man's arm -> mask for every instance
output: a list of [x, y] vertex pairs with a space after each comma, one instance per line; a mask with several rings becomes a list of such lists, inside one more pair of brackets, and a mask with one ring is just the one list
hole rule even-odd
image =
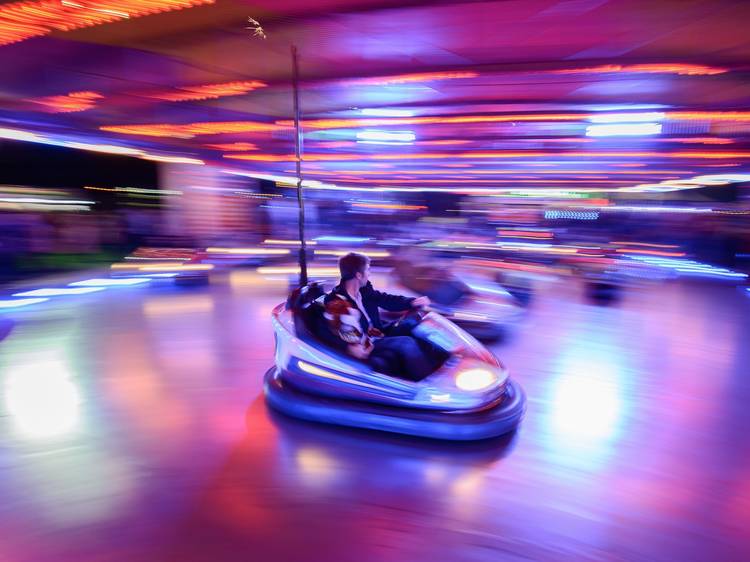
[[428, 307], [431, 303], [429, 297], [425, 296], [415, 297], [407, 297], [399, 295], [394, 295], [383, 292], [377, 291], [373, 289], [372, 293], [375, 297], [378, 307], [382, 308], [386, 310], [396, 312], [409, 310], [411, 308]]
[[395, 295], [379, 291], [373, 289], [372, 294], [378, 307], [386, 310], [396, 312], [408, 310], [412, 307], [412, 302], [416, 299], [413, 297], [407, 297], [400, 295]]

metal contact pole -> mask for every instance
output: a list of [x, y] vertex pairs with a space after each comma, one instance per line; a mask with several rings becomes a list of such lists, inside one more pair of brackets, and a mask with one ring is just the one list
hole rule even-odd
[[300, 286], [304, 286], [308, 284], [306, 250], [306, 244], [304, 228], [305, 218], [302, 180], [301, 163], [302, 145], [303, 139], [300, 121], [299, 84], [298, 54], [296, 46], [292, 45], [291, 49], [293, 72], [293, 86], [295, 141], [296, 172], [297, 180], [297, 196], [299, 213], [298, 220], [300, 246], [298, 259], [299, 258], [300, 273], [299, 282]]

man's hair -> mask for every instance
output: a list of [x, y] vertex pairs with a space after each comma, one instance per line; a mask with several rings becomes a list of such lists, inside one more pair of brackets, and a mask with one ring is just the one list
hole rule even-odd
[[339, 269], [342, 280], [346, 281], [354, 278], [358, 272], [363, 274], [370, 261], [368, 257], [362, 254], [352, 252], [343, 256], [339, 260]]

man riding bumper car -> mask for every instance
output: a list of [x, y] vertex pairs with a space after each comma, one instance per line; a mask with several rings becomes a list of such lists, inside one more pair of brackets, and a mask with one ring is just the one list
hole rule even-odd
[[[351, 258], [352, 270], [342, 258], [342, 283], [326, 296], [316, 283], [295, 290], [286, 303], [276, 307], [272, 313], [276, 340], [276, 365], [266, 373], [264, 388], [268, 404], [275, 409], [300, 419], [449, 440], [474, 440], [494, 437], [514, 430], [522, 419], [525, 409], [525, 396], [520, 386], [509, 378], [508, 372], [492, 353], [460, 328], [435, 312], [421, 313], [414, 308], [429, 304], [429, 299], [400, 297], [375, 291], [369, 283], [366, 258], [363, 270], [359, 258]], [[378, 308], [394, 311], [407, 311], [403, 319], [392, 325], [383, 325]]]
[[402, 378], [420, 380], [432, 372], [440, 361], [445, 359], [444, 353], [425, 340], [417, 339], [410, 334], [408, 325], [399, 321], [385, 325], [380, 318], [379, 308], [393, 312], [402, 312], [430, 305], [428, 297], [407, 297], [376, 291], [369, 280], [370, 268], [369, 260], [364, 254], [350, 253], [338, 260], [342, 280], [324, 299], [325, 317], [328, 321], [332, 338], [327, 338], [329, 345], [354, 357], [366, 361], [379, 371]]

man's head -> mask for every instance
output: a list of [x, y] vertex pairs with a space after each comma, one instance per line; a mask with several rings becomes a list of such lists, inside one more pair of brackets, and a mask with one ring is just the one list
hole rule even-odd
[[362, 254], [352, 252], [344, 256], [339, 259], [339, 268], [342, 281], [349, 281], [353, 279], [358, 279], [360, 288], [366, 285], [369, 279], [370, 259], [366, 256]]

